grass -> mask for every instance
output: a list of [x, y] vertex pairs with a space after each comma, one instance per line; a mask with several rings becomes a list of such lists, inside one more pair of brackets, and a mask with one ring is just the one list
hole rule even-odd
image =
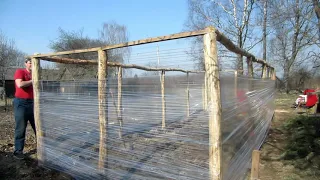
[[[315, 117], [301, 116], [299, 116], [288, 120], [284, 125], [284, 129], [285, 129], [289, 132], [291, 132], [291, 136], [289, 138], [285, 153], [283, 158], [287, 160], [292, 159], [307, 158], [307, 156], [311, 156], [320, 155], [320, 122], [319, 118]], [[313, 153], [314, 155], [311, 154]]]

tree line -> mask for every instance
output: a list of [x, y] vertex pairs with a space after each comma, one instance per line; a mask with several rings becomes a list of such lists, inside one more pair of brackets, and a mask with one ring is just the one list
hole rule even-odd
[[[282, 86], [288, 93], [290, 89], [304, 88], [306, 80], [316, 78], [320, 76], [318, 71], [320, 67], [319, 53], [320, 27], [320, 0], [213, 0], [209, 1], [205, 0], [186, 0], [188, 4], [188, 15], [184, 24], [184, 30], [187, 31], [199, 30], [211, 25], [217, 28], [241, 48], [252, 52], [254, 49], [265, 60], [276, 67], [278, 71], [278, 76]], [[64, 51], [77, 49], [88, 48], [121, 43], [129, 41], [129, 35], [127, 27], [113, 21], [104, 23], [98, 31], [98, 38], [93, 38], [85, 35], [83, 30], [68, 31], [58, 28], [58, 37], [54, 40], [50, 42], [49, 46], [52, 51]], [[4, 76], [8, 67], [15, 66], [22, 66], [25, 53], [21, 52], [16, 46], [13, 40], [9, 39], [0, 30], [0, 70], [2, 82], [4, 82]], [[73, 79], [97, 79], [97, 66], [89, 66], [65, 64], [55, 64], [54, 67], [59, 72], [56, 80], [60, 80], [66, 71], [71, 75]], [[119, 48], [108, 51], [108, 59], [113, 61], [124, 62], [130, 57], [131, 48]], [[245, 65], [245, 59], [240, 55], [231, 54], [234, 68], [239, 70], [238, 74], [243, 74]], [[92, 52], [86, 53], [67, 55], [65, 57], [80, 59], [97, 59], [97, 53]], [[189, 52], [200, 70], [204, 69], [203, 60], [203, 54], [196, 52]], [[203, 46], [202, 38], [198, 37], [193, 39], [192, 46]], [[115, 68], [109, 68], [108, 76], [116, 76]], [[225, 48], [219, 47], [221, 56], [227, 53]], [[192, 48], [196, 50], [200, 48]]]
[[[319, 55], [320, 23], [320, 5], [319, 0], [222, 0], [188, 0], [188, 17], [185, 24], [186, 30], [198, 30], [210, 25], [217, 28], [240, 47], [249, 51], [253, 49], [260, 49], [263, 59], [272, 64], [281, 72], [280, 77], [281, 84], [288, 93], [290, 89], [303, 88], [304, 81], [310, 78], [314, 78], [319, 77], [319, 70], [320, 64]], [[243, 74], [244, 64], [244, 59], [240, 55], [236, 55], [234, 63], [234, 68], [240, 70], [239, 74]], [[199, 63], [199, 68], [203, 68], [203, 57], [194, 57], [194, 60]], [[202, 46], [202, 40], [200, 39], [195, 39], [194, 46]], [[291, 83], [294, 81], [298, 81], [298, 83]]]

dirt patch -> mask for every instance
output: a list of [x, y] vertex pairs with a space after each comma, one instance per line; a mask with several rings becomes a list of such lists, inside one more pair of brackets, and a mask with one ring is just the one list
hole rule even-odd
[[[275, 117], [273, 121], [267, 138], [261, 150], [262, 151], [260, 169], [260, 180], [306, 180], [315, 180], [320, 179], [320, 173], [319, 169], [320, 163], [320, 159], [317, 155], [308, 160], [307, 157], [311, 152], [304, 153], [304, 156], [294, 156], [290, 159], [283, 158], [283, 154], [287, 151], [288, 145], [292, 139], [293, 132], [297, 129], [288, 128], [288, 122], [298, 116], [299, 116], [296, 110], [290, 108], [297, 95], [277, 94]], [[39, 166], [36, 160], [36, 144], [35, 137], [30, 126], [27, 129], [27, 134], [25, 152], [28, 156], [25, 160], [17, 160], [12, 157], [13, 147], [14, 121], [12, 109], [7, 112], [0, 108], [0, 125], [1, 129], [0, 134], [0, 179], [28, 179], [57, 179], [59, 180], [72, 179], [69, 175], [53, 170], [43, 168]], [[145, 136], [140, 141], [145, 141]], [[303, 165], [307, 162], [309, 163], [307, 166]], [[169, 148], [175, 148], [177, 147], [171, 146]], [[162, 147], [161, 143], [158, 147]], [[202, 159], [200, 156], [198, 159]]]
[[27, 157], [23, 160], [18, 160], [13, 157], [12, 153], [14, 149], [14, 139], [13, 141], [14, 133], [14, 120], [13, 115], [12, 108], [10, 108], [6, 111], [0, 107], [0, 129], [1, 127], [0, 136], [0, 179], [11, 180], [17, 180], [21, 179], [28, 180], [35, 180], [46, 179], [63, 180], [72, 179], [71, 177], [65, 174], [53, 170], [42, 168], [40, 165], [39, 167], [36, 158], [36, 141], [31, 127], [28, 125], [26, 137], [26, 142], [24, 151]]

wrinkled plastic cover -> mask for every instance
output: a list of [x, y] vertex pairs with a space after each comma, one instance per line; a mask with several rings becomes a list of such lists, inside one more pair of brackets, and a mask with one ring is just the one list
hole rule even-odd
[[[166, 122], [166, 128], [162, 129], [162, 108], [161, 85], [159, 76], [128, 78], [123, 78], [122, 93], [122, 106], [121, 113], [123, 122], [122, 133], [122, 138], [119, 138], [119, 115], [116, 110], [118, 100], [117, 79], [110, 79], [108, 86], [108, 119], [107, 156], [105, 172], [98, 170], [99, 148], [98, 82], [42, 82], [41, 101], [40, 105], [42, 128], [45, 133], [42, 147], [44, 151], [44, 166], [71, 174], [78, 179], [93, 179], [101, 176], [115, 179], [209, 179], [208, 158], [208, 141], [209, 137], [208, 124], [209, 119], [208, 113], [203, 106], [203, 74], [190, 74], [188, 83], [186, 75], [182, 73], [178, 75], [166, 75], [165, 82]], [[250, 79], [242, 76], [235, 79], [233, 74], [222, 72], [220, 77], [222, 112], [221, 130], [222, 134], [222, 163], [224, 179], [239, 179], [239, 175], [244, 177], [251, 163], [251, 154], [253, 149], [258, 149], [265, 139], [274, 111], [274, 80]], [[189, 90], [190, 115], [187, 117], [187, 85]]]
[[[166, 72], [164, 86], [165, 114], [165, 128], [162, 128], [163, 112], [163, 98], [161, 92], [161, 72], [150, 72], [133, 69], [124, 69], [122, 81], [122, 105], [118, 113], [118, 83], [117, 68], [108, 66], [107, 99], [107, 134], [105, 138], [107, 153], [104, 170], [98, 168], [99, 157], [100, 127], [98, 109], [98, 80], [88, 80], [78, 79], [54, 81], [41, 81], [40, 112], [42, 128], [45, 134], [41, 147], [44, 153], [43, 166], [68, 173], [77, 179], [143, 179], [147, 180], [158, 179], [186, 179], [195, 180], [209, 179], [209, 111], [215, 107], [205, 101], [204, 73], [189, 73], [188, 78], [186, 73], [178, 72]], [[220, 79], [222, 112], [221, 125], [223, 179], [243, 179], [246, 175], [251, 164], [251, 155], [253, 150], [259, 148], [266, 137], [274, 111], [274, 102], [275, 82], [269, 79], [251, 78], [239, 76], [235, 79], [234, 71], [226, 72], [224, 68], [229, 68], [234, 62], [228, 58], [224, 58], [221, 54], [219, 60], [221, 68]], [[201, 57], [203, 53], [202, 47], [196, 48], [185, 46], [182, 41], [175, 42], [162, 43], [157, 46], [153, 44], [145, 46], [134, 46], [129, 59], [124, 59], [125, 63], [155, 67], [178, 68], [189, 70], [199, 70], [199, 64], [190, 57]], [[69, 75], [76, 74], [70, 69]], [[121, 131], [122, 137], [118, 136]], [[109, 54], [116, 53], [108, 51]]]

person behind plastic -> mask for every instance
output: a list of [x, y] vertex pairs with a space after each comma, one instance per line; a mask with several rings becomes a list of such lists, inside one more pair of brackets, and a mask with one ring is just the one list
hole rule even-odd
[[17, 69], [14, 75], [15, 85], [15, 97], [13, 102], [14, 110], [15, 124], [15, 128], [14, 141], [15, 149], [13, 154], [15, 158], [20, 159], [24, 159], [23, 148], [24, 150], [26, 129], [28, 121], [31, 125], [36, 135], [34, 116], [33, 105], [33, 95], [32, 76], [31, 69], [32, 65], [30, 59], [25, 59], [25, 69]]

